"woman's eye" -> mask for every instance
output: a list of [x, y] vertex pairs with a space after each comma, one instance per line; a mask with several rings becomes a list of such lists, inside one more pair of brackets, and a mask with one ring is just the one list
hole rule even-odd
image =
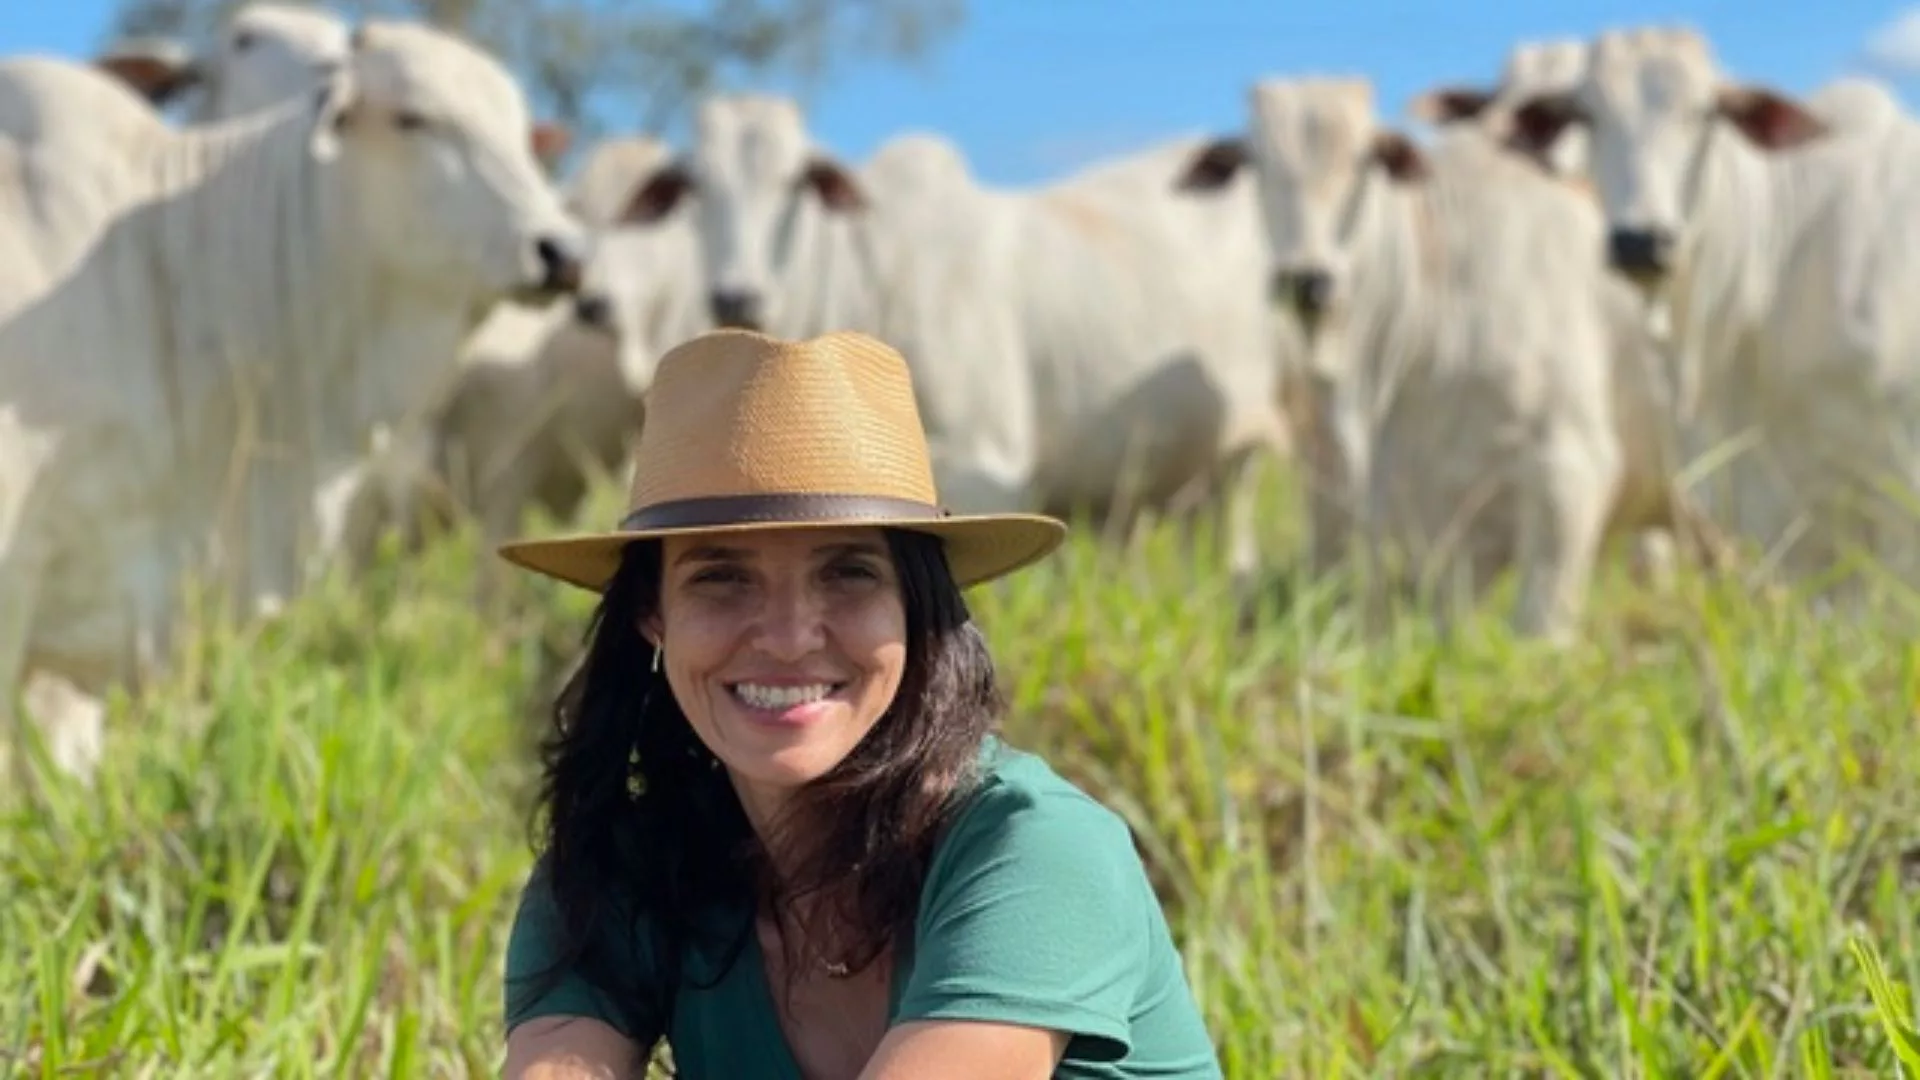
[[879, 575], [875, 568], [862, 564], [844, 564], [830, 569], [827, 575], [831, 578], [842, 580], [869, 581], [878, 579]]

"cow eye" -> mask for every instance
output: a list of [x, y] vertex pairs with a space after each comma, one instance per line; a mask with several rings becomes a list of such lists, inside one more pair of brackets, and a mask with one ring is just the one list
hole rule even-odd
[[232, 40], [232, 48], [236, 51], [246, 51], [255, 44], [256, 38], [252, 31], [243, 30], [237, 33]]
[[416, 132], [424, 130], [430, 125], [425, 116], [417, 112], [407, 110], [403, 110], [396, 113], [394, 119], [396, 125], [401, 131]]

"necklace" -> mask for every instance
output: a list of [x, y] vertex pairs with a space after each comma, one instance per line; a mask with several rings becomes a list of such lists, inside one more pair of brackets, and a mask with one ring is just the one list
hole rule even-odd
[[822, 960], [821, 964], [825, 972], [832, 978], [846, 978], [849, 974], [849, 966], [843, 962], [831, 962]]

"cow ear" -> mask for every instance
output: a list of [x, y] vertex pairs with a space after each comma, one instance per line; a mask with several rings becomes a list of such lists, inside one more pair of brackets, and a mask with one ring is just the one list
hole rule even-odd
[[164, 51], [173, 55], [164, 55], [159, 50], [129, 49], [108, 54], [95, 59], [94, 66], [118, 79], [156, 107], [164, 107], [181, 93], [199, 83], [202, 76], [198, 63], [183, 53], [170, 49]]
[[531, 130], [530, 149], [537, 160], [550, 171], [570, 147], [572, 134], [566, 125], [553, 121], [542, 121], [534, 124]]
[[620, 224], [653, 224], [668, 216], [692, 186], [692, 178], [683, 163], [675, 162], [661, 167], [638, 185], [615, 220]]
[[1238, 137], [1228, 136], [1212, 140], [1195, 153], [1174, 184], [1177, 190], [1188, 192], [1212, 192], [1225, 187], [1249, 160], [1244, 140]]
[[866, 199], [858, 183], [838, 162], [826, 157], [815, 157], [806, 166], [801, 176], [801, 183], [814, 191], [828, 209], [838, 212], [848, 212], [866, 208]]
[[1760, 149], [1772, 151], [1794, 148], [1827, 134], [1828, 126], [1808, 110], [1785, 95], [1763, 87], [1742, 86], [1721, 88], [1715, 108]]
[[1433, 126], [1441, 126], [1476, 119], [1494, 99], [1494, 92], [1471, 87], [1455, 86], [1434, 88], [1417, 96], [1408, 105], [1408, 114], [1412, 118]]
[[1393, 180], [1400, 183], [1411, 183], [1424, 180], [1428, 175], [1428, 162], [1422, 150], [1406, 135], [1398, 131], [1387, 130], [1376, 133], [1370, 154], [1386, 171]]
[[1585, 114], [1569, 93], [1555, 93], [1532, 97], [1514, 110], [1507, 142], [1512, 149], [1537, 160], [1544, 159], [1567, 128], [1573, 124], [1585, 122]]

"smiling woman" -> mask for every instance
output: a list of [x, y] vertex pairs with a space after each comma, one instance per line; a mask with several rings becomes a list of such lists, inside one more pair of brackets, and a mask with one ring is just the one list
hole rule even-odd
[[[666, 678], [690, 728], [728, 770], [750, 821], [770, 822], [790, 791], [828, 772], [857, 746], [888, 708], [901, 684], [907, 649], [905, 603], [884, 534], [871, 528], [768, 533], [719, 543], [670, 537], [665, 546], [667, 564], [658, 612], [648, 621], [646, 636], [658, 645], [670, 635], [676, 647], [664, 660]], [[784, 610], [762, 617], [769, 598]]]
[[630, 512], [614, 532], [511, 543], [501, 554], [522, 566], [602, 593], [583, 666], [560, 696], [545, 759], [546, 844], [523, 894], [506, 961], [507, 1076], [516, 1078], [635, 1077], [663, 1039], [681, 1077], [769, 1078], [1219, 1077], [1218, 1062], [1127, 828], [1117, 816], [996, 734], [1003, 706], [990, 654], [961, 591], [1046, 557], [1065, 536], [1061, 522], [1032, 514], [954, 515], [939, 508], [909, 376], [898, 352], [863, 334], [835, 333], [797, 343], [729, 329], [689, 340], [661, 359], [636, 455]]

